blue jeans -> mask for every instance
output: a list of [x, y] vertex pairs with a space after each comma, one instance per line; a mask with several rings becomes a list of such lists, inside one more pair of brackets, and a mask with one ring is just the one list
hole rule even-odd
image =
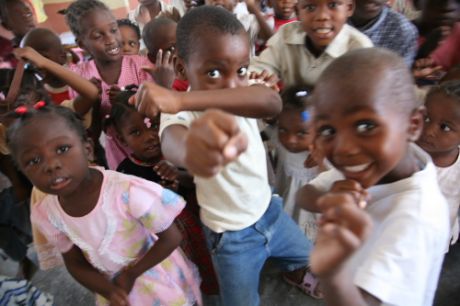
[[260, 299], [258, 293], [261, 269], [268, 258], [272, 258], [284, 271], [292, 271], [307, 266], [312, 245], [291, 218], [283, 211], [281, 197], [274, 195], [266, 212], [256, 223], [244, 229], [237, 231], [228, 231], [221, 233], [215, 233], [204, 225], [204, 231], [218, 278], [222, 303], [225, 306], [254, 306], [259, 305]]

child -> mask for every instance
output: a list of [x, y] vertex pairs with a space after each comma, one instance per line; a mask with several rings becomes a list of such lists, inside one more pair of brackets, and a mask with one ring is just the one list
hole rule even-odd
[[184, 91], [188, 90], [188, 82], [176, 79], [175, 76], [173, 61], [175, 55], [176, 37], [176, 33], [177, 23], [172, 19], [165, 17], [158, 17], [148, 22], [145, 26], [142, 35], [147, 51], [147, 56], [151, 63], [155, 65], [151, 73], [156, 82], [164, 87]]
[[[88, 79], [93, 78], [100, 79], [102, 88], [101, 107], [101, 114], [100, 121], [106, 115], [110, 113], [111, 105], [109, 95], [115, 96], [121, 87], [132, 85], [138, 85], [149, 78], [148, 74], [142, 70], [142, 67], [149, 66], [148, 59], [137, 55], [123, 56], [121, 48], [121, 37], [116, 20], [107, 6], [103, 3], [97, 0], [78, 0], [70, 4], [66, 12], [66, 19], [69, 26], [76, 38], [77, 43], [93, 57], [91, 61], [71, 66], [71, 70]], [[110, 131], [105, 145], [107, 161], [110, 169], [115, 169], [121, 161], [129, 154], [127, 149], [117, 142], [114, 137], [110, 137]]]
[[135, 55], [139, 54], [140, 49], [140, 45], [141, 35], [140, 30], [138, 26], [128, 19], [118, 19], [117, 22], [121, 35], [122, 39], [122, 43], [123, 55]]
[[283, 102], [283, 111], [279, 114], [277, 123], [279, 144], [277, 146], [276, 190], [284, 200], [284, 209], [299, 225], [311, 241], [315, 240], [317, 228], [316, 224], [317, 220], [315, 214], [304, 211], [295, 206], [295, 195], [299, 188], [306, 184], [318, 174], [319, 170], [317, 166], [306, 168], [304, 165], [307, 160], [311, 158], [309, 152], [312, 142], [310, 121], [311, 122], [312, 109], [306, 100], [311, 93], [312, 88], [305, 86], [294, 86], [284, 90], [281, 95]]
[[154, 19], [163, 15], [171, 18], [177, 22], [181, 17], [178, 9], [172, 5], [166, 3], [170, 3], [159, 0], [140, 0], [138, 5], [135, 10], [129, 12], [128, 17], [129, 19], [139, 25], [140, 31], [142, 32], [145, 25], [150, 21]]
[[356, 7], [354, 12], [349, 21], [350, 24], [368, 36], [376, 47], [387, 48], [397, 53], [404, 58], [408, 67], [411, 67], [417, 51], [417, 47], [418, 32], [415, 26], [404, 16], [394, 11], [389, 7], [386, 0], [356, 0]]
[[207, 248], [199, 217], [195, 187], [191, 176], [183, 171], [180, 171], [169, 162], [163, 159], [158, 133], [159, 127], [159, 117], [153, 120], [143, 116], [132, 105], [128, 105], [127, 101], [135, 92], [126, 91], [119, 94], [117, 100], [112, 109], [111, 115], [108, 123], [114, 125], [121, 142], [131, 149], [133, 153], [118, 165], [117, 171], [146, 179], [178, 192], [188, 202], [185, 208], [177, 217], [175, 222], [184, 238], [180, 246], [185, 253], [198, 267], [202, 279], [201, 290], [208, 295], [218, 295], [218, 286], [210, 255]]
[[273, 35], [273, 31], [268, 24], [263, 14], [260, 9], [259, 3], [257, 1], [247, 0], [245, 2], [247, 10], [240, 12], [236, 11], [238, 0], [205, 0], [205, 4], [207, 5], [223, 7], [230, 12], [235, 14], [237, 18], [243, 25], [245, 29], [248, 33], [251, 44], [251, 54], [254, 55], [255, 53], [255, 45], [259, 37], [264, 43]]
[[353, 14], [354, 5], [352, 0], [335, 1], [327, 0], [299, 0], [297, 5], [299, 21], [284, 25], [267, 43], [267, 48], [256, 58], [251, 62], [250, 70], [260, 72], [264, 70], [271, 74], [275, 74], [287, 86], [292, 86], [298, 84], [303, 84], [314, 86], [321, 72], [336, 58], [353, 49], [367, 47], [372, 47], [372, 42], [362, 33], [346, 24], [347, 18]]
[[459, 156], [460, 134], [460, 81], [456, 80], [443, 83], [435, 87], [427, 95], [425, 104], [426, 110], [425, 125], [421, 136], [417, 143], [422, 148], [430, 155], [436, 167], [439, 185], [449, 205], [451, 230], [451, 244], [454, 244], [458, 239], [459, 231], [458, 216], [457, 218], [460, 202], [460, 191], [458, 187], [458, 183], [460, 179], [460, 160]]
[[[177, 50], [176, 71], [190, 83], [190, 92], [178, 92], [165, 89], [153, 83], [144, 83], [133, 100], [141, 112], [152, 117], [161, 112], [160, 136], [164, 156], [178, 166], [185, 168], [194, 176], [201, 219], [218, 278], [223, 305], [244, 305], [251, 306], [259, 304], [258, 288], [261, 269], [268, 258], [273, 257], [283, 268], [289, 281], [313, 295], [317, 294], [317, 288], [311, 284], [311, 273], [306, 271], [311, 244], [301, 232], [299, 228], [282, 210], [282, 201], [280, 197], [272, 196], [267, 177], [267, 168], [264, 149], [255, 118], [273, 117], [280, 109], [280, 101], [277, 92], [263, 85], [248, 86], [247, 68], [249, 63], [250, 49], [247, 33], [236, 17], [224, 9], [211, 6], [202, 6], [189, 11], [177, 25]], [[213, 108], [221, 109], [204, 111]]]
[[32, 8], [30, 4], [27, 0], [4, 0], [0, 2], [0, 21], [3, 27], [10, 31], [14, 34], [14, 38], [11, 42], [2, 38], [2, 44], [0, 47], [0, 59], [4, 63], [1, 63], [2, 68], [15, 68], [17, 61], [12, 52], [14, 47], [19, 46], [21, 40], [28, 31], [36, 27], [36, 23]]
[[[48, 29], [42, 28], [37, 28], [28, 32], [22, 41], [21, 46], [24, 47], [31, 47], [43, 56], [52, 61], [60, 65], [65, 65], [67, 62], [67, 54], [59, 38], [55, 33]], [[59, 104], [66, 100], [70, 100], [69, 92], [69, 88], [65, 82], [45, 70], [40, 72], [43, 78], [44, 86], [54, 103]]]
[[201, 304], [199, 282], [191, 264], [176, 249], [181, 239], [180, 234], [172, 221], [184, 206], [183, 200], [172, 192], [145, 180], [97, 168], [88, 168], [89, 147], [83, 126], [71, 111], [60, 107], [41, 107], [37, 104], [36, 109], [16, 109], [19, 119], [8, 129], [8, 144], [18, 166], [37, 188], [50, 195], [32, 207], [31, 219], [42, 231], [50, 242], [61, 251], [68, 270], [81, 284], [97, 294], [97, 305], [145, 305], [149, 304], [166, 305], [186, 305]]
[[[300, 190], [297, 202], [309, 210], [322, 212], [323, 216], [312, 260], [312, 268], [319, 274], [327, 305], [432, 305], [449, 233], [448, 209], [447, 204], [438, 187], [435, 169], [429, 156], [412, 143], [419, 137], [423, 124], [423, 109], [417, 107], [411, 75], [402, 59], [394, 53], [384, 49], [365, 49], [352, 51], [338, 59], [325, 70], [318, 82], [312, 97], [315, 109], [315, 144], [334, 168], [321, 174]], [[367, 231], [369, 221], [365, 218], [370, 218], [374, 226], [367, 241], [361, 242]]]
[[280, 27], [285, 24], [297, 21], [296, 10], [295, 12], [296, 6], [296, 0], [270, 0], [270, 4], [273, 9], [273, 15], [269, 16], [269, 20], [268, 22], [276, 33]]

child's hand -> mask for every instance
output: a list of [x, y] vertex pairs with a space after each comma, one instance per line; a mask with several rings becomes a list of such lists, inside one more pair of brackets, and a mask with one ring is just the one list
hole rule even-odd
[[172, 88], [173, 83], [175, 78], [175, 74], [173, 62], [174, 55], [170, 51], [166, 51], [163, 55], [163, 50], [160, 49], [157, 53], [155, 67], [143, 67], [142, 69], [150, 74], [157, 84], [167, 88]]
[[177, 190], [179, 183], [178, 176], [179, 178], [179, 170], [173, 165], [167, 161], [163, 160], [153, 167], [154, 171], [160, 176], [162, 180], [161, 185], [173, 190]]
[[89, 81], [94, 84], [97, 88], [99, 92], [100, 95], [102, 92], [102, 84], [101, 80], [94, 77], [92, 77]]
[[351, 195], [354, 199], [357, 204], [362, 208], [366, 205], [366, 201], [368, 201], [369, 196], [367, 191], [358, 182], [353, 180], [346, 179], [334, 182], [329, 192], [336, 193], [347, 193]]
[[321, 220], [317, 237], [316, 244], [310, 256], [311, 271], [320, 277], [327, 277], [332, 276], [339, 271], [342, 265], [362, 244], [371, 231], [372, 227], [372, 223], [371, 219], [367, 213], [356, 205], [356, 201], [350, 194], [344, 193], [330, 193], [318, 199], [318, 206], [323, 214]]
[[14, 50], [14, 54], [18, 59], [23, 60], [24, 60], [31, 63], [36, 67], [40, 69], [43, 69], [47, 60], [48, 60], [39, 53], [34, 49], [30, 47], [26, 47], [22, 48], [18, 48]]
[[112, 85], [107, 91], [109, 96], [109, 100], [111, 104], [115, 103], [115, 101], [116, 97], [120, 94], [121, 90], [121, 88], [116, 85]]
[[179, 94], [176, 92], [165, 88], [158, 85], [153, 82], [144, 82], [140, 87], [135, 95], [130, 98], [129, 101], [130, 104], [135, 105], [139, 112], [145, 115], [150, 118], [154, 118], [160, 113], [167, 113], [174, 114], [181, 111], [181, 102]]
[[109, 305], [112, 306], [128, 306], [130, 305], [128, 297], [128, 294], [122, 288], [116, 287], [111, 291], [109, 299]]
[[256, 0], [244, 0], [244, 1], [246, 4], [247, 8], [249, 12], [249, 13], [254, 14], [255, 11], [260, 10], [260, 2]]
[[265, 70], [261, 71], [263, 72], [258, 73], [254, 71], [252, 71], [249, 75], [249, 80], [253, 80], [257, 83], [263, 84], [269, 87], [278, 92], [280, 91], [279, 87], [278, 86], [279, 78], [274, 74], [270, 74]]
[[241, 132], [234, 116], [219, 110], [208, 110], [199, 118], [192, 122], [186, 138], [186, 149], [185, 164], [188, 170], [193, 174], [198, 176], [209, 177], [216, 175], [225, 165], [237, 159], [240, 154], [246, 150], [248, 144], [248, 140], [245, 134]]
[[443, 73], [443, 69], [442, 66], [436, 65], [432, 59], [430, 58], [423, 58], [415, 61], [412, 70], [414, 78], [417, 79], [438, 80], [442, 77]]

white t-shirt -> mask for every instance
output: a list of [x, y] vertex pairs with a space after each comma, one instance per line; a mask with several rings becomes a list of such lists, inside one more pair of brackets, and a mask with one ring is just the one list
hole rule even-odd
[[[368, 189], [371, 198], [366, 208], [374, 223], [373, 231], [363, 245], [349, 260], [346, 264], [346, 268], [354, 275], [354, 284], [382, 301], [382, 305], [423, 306], [432, 305], [444, 256], [444, 251], [450, 232], [448, 210], [448, 205], [437, 184], [436, 170], [429, 156], [419, 148], [414, 145], [415, 154], [425, 166], [423, 170], [417, 172], [410, 177], [393, 183], [374, 186]], [[329, 190], [333, 182], [344, 178], [337, 170], [333, 169], [323, 173], [309, 183], [323, 190]]]
[[439, 185], [441, 190], [447, 201], [449, 206], [449, 210], [451, 229], [451, 244], [455, 243], [458, 239], [459, 235], [459, 230], [458, 213], [460, 202], [460, 188], [459, 184], [460, 180], [460, 153], [455, 163], [448, 167], [436, 167]]
[[[247, 118], [235, 116], [241, 131], [248, 136], [248, 149], [233, 162], [228, 164], [215, 176], [210, 178], [194, 176], [197, 192], [197, 199], [201, 208], [200, 215], [202, 222], [213, 231], [219, 233], [226, 231], [235, 231], [243, 229], [257, 222], [265, 212], [270, 202], [271, 196], [271, 191], [268, 183], [267, 172], [266, 156], [256, 119]], [[175, 115], [161, 114], [160, 137], [166, 127], [173, 125], [181, 125], [189, 128], [192, 121], [200, 117], [203, 112], [181, 112]]]

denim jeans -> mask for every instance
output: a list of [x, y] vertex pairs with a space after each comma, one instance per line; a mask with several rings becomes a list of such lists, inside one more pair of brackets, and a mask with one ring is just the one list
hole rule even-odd
[[268, 258], [272, 258], [284, 271], [292, 271], [307, 266], [310, 252], [313, 244], [307, 239], [298, 226], [283, 210], [281, 197], [274, 195], [266, 212], [255, 224], [238, 231], [228, 231], [221, 233], [215, 233], [204, 225], [204, 231], [218, 277], [222, 304], [226, 306], [257, 306], [261, 302], [258, 293], [261, 269]]

